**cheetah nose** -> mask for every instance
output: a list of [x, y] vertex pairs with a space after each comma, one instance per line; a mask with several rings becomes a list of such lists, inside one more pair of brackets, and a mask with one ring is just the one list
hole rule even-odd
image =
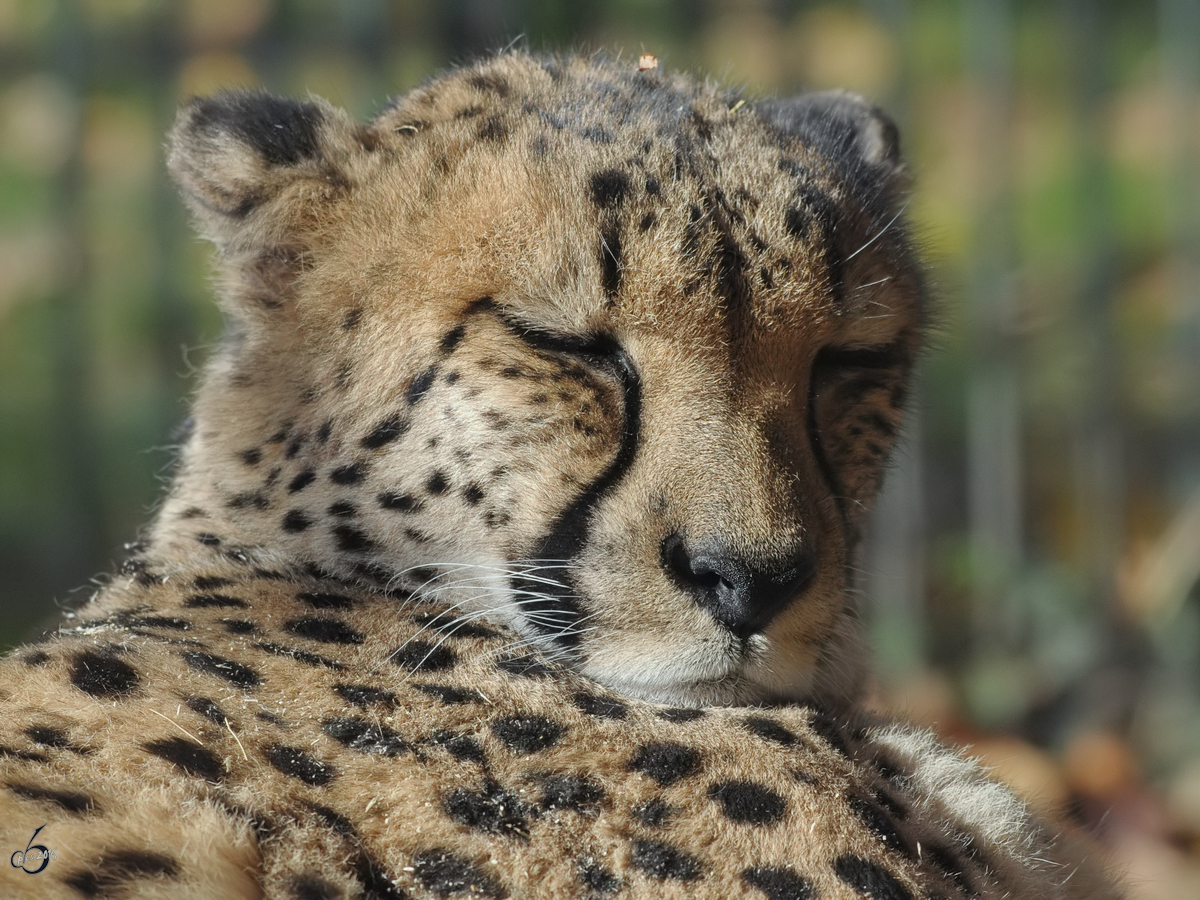
[[690, 549], [681, 534], [673, 533], [662, 544], [663, 564], [674, 580], [720, 623], [735, 635], [743, 639], [763, 631], [801, 592], [815, 576], [817, 568], [816, 552], [806, 548], [788, 557], [766, 564], [755, 564], [737, 555], [716, 541], [703, 542]]

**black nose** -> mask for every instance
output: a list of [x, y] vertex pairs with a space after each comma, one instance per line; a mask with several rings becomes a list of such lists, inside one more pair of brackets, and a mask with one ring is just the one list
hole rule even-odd
[[777, 561], [751, 563], [715, 541], [702, 542], [690, 548], [681, 534], [675, 532], [664, 540], [662, 548], [663, 565], [680, 586], [690, 593], [698, 604], [709, 611], [725, 628], [743, 639], [761, 631], [799, 595], [816, 574], [817, 560], [814, 551], [806, 549]]

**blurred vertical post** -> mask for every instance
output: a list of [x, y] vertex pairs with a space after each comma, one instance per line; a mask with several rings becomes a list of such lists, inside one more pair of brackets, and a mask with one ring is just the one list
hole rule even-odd
[[52, 566], [70, 573], [70, 582], [80, 583], [95, 574], [102, 555], [105, 511], [99, 483], [101, 458], [92, 411], [90, 360], [93, 335], [89, 334], [87, 251], [82, 207], [85, 177], [82, 149], [90, 55], [78, 3], [64, 0], [58, 4], [49, 32], [49, 63], [68, 84], [76, 102], [76, 116], [70, 136], [71, 147], [56, 183], [55, 212], [61, 244], [63, 274], [51, 299], [54, 333], [46, 348], [53, 360], [53, 394], [54, 416], [51, 441], [60, 494], [54, 498], [59, 510]]
[[1077, 201], [1081, 283], [1078, 323], [1087, 373], [1081, 407], [1075, 424], [1074, 459], [1077, 520], [1080, 524], [1080, 554], [1089, 594], [1097, 609], [1108, 617], [1114, 612], [1116, 572], [1122, 556], [1124, 532], [1124, 469], [1121, 433], [1121, 357], [1114, 324], [1115, 285], [1118, 277], [1113, 222], [1111, 174], [1106, 154], [1106, 119], [1110, 77], [1107, 32], [1111, 12], [1107, 0], [1068, 0], [1066, 30], [1073, 37], [1070, 60], [1078, 119], [1073, 149], [1078, 159]]
[[1167, 196], [1169, 275], [1172, 298], [1183, 313], [1184, 327], [1179, 330], [1177, 351], [1184, 360], [1200, 360], [1200, 129], [1196, 126], [1200, 111], [1200, 4], [1193, 0], [1160, 0], [1160, 16], [1164, 70], [1169, 95], [1172, 132], [1167, 137], [1171, 154], [1170, 190]]
[[1023, 621], [1013, 585], [1023, 564], [1021, 435], [1022, 409], [1016, 342], [1016, 290], [1013, 209], [1013, 10], [1010, 0], [965, 0], [966, 76], [977, 105], [975, 147], [986, 182], [978, 187], [968, 280], [968, 342], [975, 365], [966, 385], [968, 516], [975, 654], [976, 659], [1008, 655], [1015, 651]]
[[[903, 434], [898, 445], [881, 494], [872, 515], [866, 547], [866, 591], [879, 672], [884, 677], [911, 674], [926, 662], [926, 637], [924, 629], [925, 559], [926, 528], [922, 476], [922, 451], [919, 402], [910, 401]], [[907, 66], [910, 54], [910, 0], [869, 0], [865, 8], [880, 22], [899, 47], [897, 76], [886, 97], [871, 98], [883, 104], [898, 124], [902, 135], [909, 134], [910, 87]]]

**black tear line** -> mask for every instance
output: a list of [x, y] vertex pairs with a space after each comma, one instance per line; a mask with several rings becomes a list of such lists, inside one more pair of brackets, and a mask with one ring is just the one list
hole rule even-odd
[[[596, 338], [586, 343], [596, 363], [608, 366], [621, 381], [624, 395], [624, 416], [620, 446], [612, 462], [552, 523], [547, 534], [531, 554], [531, 559], [565, 561], [577, 558], [588, 538], [591, 517], [595, 507], [605, 494], [623, 478], [635, 458], [640, 436], [641, 402], [641, 384], [638, 372], [622, 348], [610, 338]], [[552, 585], [514, 577], [513, 590], [530, 592], [533, 598], [523, 600], [521, 610], [540, 614], [537, 619], [526, 618], [532, 627], [550, 636], [555, 643], [568, 649], [578, 646], [581, 637], [572, 627], [580, 621], [584, 611], [571, 576], [567, 574]]]
[[820, 436], [820, 428], [817, 420], [815, 390], [810, 386], [806, 422], [809, 442], [822, 477], [831, 496], [835, 502], [842, 531], [842, 536], [845, 553], [843, 570], [845, 586], [852, 584], [854, 577], [852, 566], [852, 531], [850, 516], [844, 491], [836, 474], [826, 455]]

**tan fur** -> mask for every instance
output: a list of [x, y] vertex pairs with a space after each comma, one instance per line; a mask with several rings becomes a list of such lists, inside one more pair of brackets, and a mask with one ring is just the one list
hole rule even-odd
[[[904, 176], [890, 122], [849, 94], [759, 106], [680, 76], [594, 59], [539, 60], [513, 53], [447, 75], [408, 95], [363, 127], [327, 104], [234, 94], [182, 109], [169, 146], [169, 167], [221, 261], [221, 298], [232, 332], [209, 369], [172, 490], [145, 543], [109, 587], [44, 643], [17, 651], [0, 670], [7, 715], [0, 741], [0, 836], [15, 849], [45, 820], [40, 840], [61, 849], [45, 873], [2, 872], [3, 896], [532, 897], [1072, 897], [1069, 858], [1009, 794], [918, 732], [870, 723], [853, 710], [863, 673], [850, 572], [862, 516], [879, 485], [922, 327], [921, 271], [902, 226]], [[745, 569], [761, 599], [775, 583], [790, 585], [777, 608], [744, 626], [723, 603]], [[723, 568], [718, 592], [703, 560]]]

